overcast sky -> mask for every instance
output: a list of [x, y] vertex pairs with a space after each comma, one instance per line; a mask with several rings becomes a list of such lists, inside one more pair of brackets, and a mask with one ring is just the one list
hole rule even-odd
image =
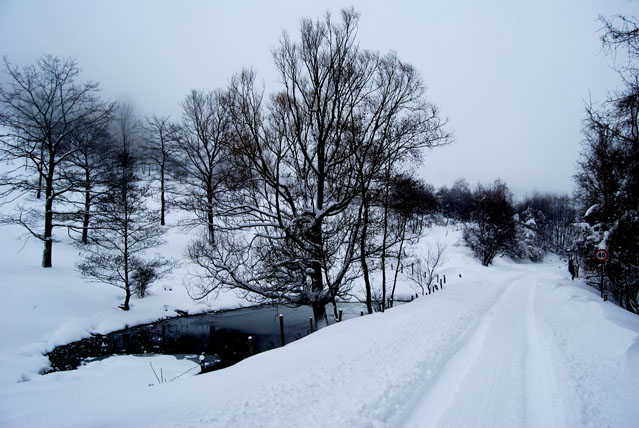
[[518, 197], [535, 190], [572, 193], [574, 167], [580, 148], [580, 132], [586, 101], [602, 102], [608, 90], [620, 87], [620, 80], [601, 46], [598, 15], [639, 15], [639, 2], [628, 0], [573, 0], [301, 1], [260, 1], [0, 0], [0, 53], [17, 65], [33, 64], [44, 53], [76, 58], [83, 71], [83, 79], [99, 81], [105, 98], [131, 98], [143, 114], [168, 114], [178, 119], [180, 102], [191, 89], [212, 89], [225, 86], [232, 75], [245, 67], [252, 67], [268, 88], [277, 85], [271, 54], [284, 29], [296, 37], [300, 17], [321, 17], [326, 10], [338, 13], [341, 8], [351, 6], [361, 13], [359, 37], [361, 47], [382, 52], [393, 50], [421, 72], [428, 87], [428, 97], [449, 120], [449, 129], [455, 133], [455, 144], [431, 151], [419, 173], [434, 186], [451, 185], [459, 178], [466, 178], [472, 186], [502, 178]]

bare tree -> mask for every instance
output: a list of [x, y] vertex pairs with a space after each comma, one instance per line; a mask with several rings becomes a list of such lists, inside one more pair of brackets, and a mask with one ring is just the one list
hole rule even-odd
[[193, 90], [182, 103], [183, 114], [181, 124], [174, 129], [175, 151], [181, 157], [178, 163], [177, 173], [183, 188], [183, 194], [177, 198], [178, 205], [187, 211], [195, 214], [196, 220], [190, 225], [205, 225], [208, 233], [208, 241], [215, 243], [215, 220], [216, 202], [224, 191], [224, 183], [229, 172], [228, 155], [228, 148], [231, 138], [231, 123], [230, 110], [226, 107], [223, 94], [219, 90], [206, 93]]
[[265, 103], [261, 91], [255, 88], [255, 75], [246, 71], [233, 80], [228, 95], [234, 126], [233, 161], [237, 168], [236, 191], [223, 202], [221, 236], [213, 247], [201, 241], [191, 247], [190, 257], [204, 269], [200, 297], [222, 287], [239, 289], [257, 298], [312, 306], [316, 321], [326, 319], [325, 305], [350, 293], [352, 281], [361, 275], [358, 261], [361, 245], [360, 236], [367, 223], [365, 212], [371, 184], [389, 158], [402, 159], [401, 152], [433, 144], [441, 125], [435, 109], [423, 100], [423, 83], [413, 68], [400, 62], [393, 54], [384, 57], [359, 48], [355, 40], [358, 16], [353, 10], [343, 10], [340, 23], [327, 14], [324, 20], [302, 20], [300, 42], [294, 42], [285, 33], [273, 57], [284, 87]]
[[80, 71], [74, 59], [64, 59], [48, 55], [42, 57], [36, 64], [19, 69], [13, 66], [4, 57], [4, 70], [9, 78], [8, 86], [0, 88], [0, 125], [6, 129], [6, 133], [0, 135], [0, 158], [13, 164], [14, 168], [2, 175], [0, 181], [4, 187], [3, 194], [6, 198], [27, 195], [39, 196], [44, 191], [44, 222], [42, 232], [37, 232], [34, 222], [41, 218], [31, 210], [24, 210], [9, 220], [21, 224], [35, 237], [44, 242], [42, 267], [52, 267], [53, 232], [56, 214], [54, 207], [56, 201], [74, 188], [72, 177], [67, 168], [70, 158], [78, 149], [70, 135], [103, 121], [108, 117], [109, 111], [98, 99], [98, 84], [93, 82], [76, 83]]

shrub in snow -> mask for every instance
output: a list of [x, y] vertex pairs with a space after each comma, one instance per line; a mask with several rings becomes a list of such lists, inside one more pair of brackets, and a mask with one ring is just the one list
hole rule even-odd
[[497, 180], [492, 186], [486, 187], [479, 185], [473, 194], [474, 204], [473, 216], [476, 222], [466, 226], [464, 230], [463, 237], [465, 242], [484, 266], [490, 265], [495, 256], [506, 251], [513, 243], [515, 236], [515, 230], [514, 209], [511, 202], [511, 195], [506, 185]]

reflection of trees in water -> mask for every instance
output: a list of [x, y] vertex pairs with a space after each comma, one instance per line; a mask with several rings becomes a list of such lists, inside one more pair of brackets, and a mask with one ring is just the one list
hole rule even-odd
[[[51, 363], [51, 371], [71, 370], [90, 359], [102, 358], [116, 354], [139, 354], [152, 353], [176, 355], [189, 354], [204, 354], [208, 356], [207, 360], [217, 369], [231, 365], [249, 356], [248, 337], [252, 335], [254, 354], [280, 347], [280, 333], [277, 313], [284, 313], [284, 327], [286, 344], [310, 334], [309, 320], [310, 308], [302, 307], [298, 308], [263, 306], [228, 311], [173, 318], [125, 329], [102, 335], [97, 335], [64, 345], [58, 346], [47, 354]], [[362, 304], [344, 304], [346, 318], [359, 315]]]

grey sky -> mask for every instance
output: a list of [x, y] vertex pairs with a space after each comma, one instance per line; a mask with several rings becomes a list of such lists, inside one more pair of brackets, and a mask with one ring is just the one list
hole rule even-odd
[[83, 78], [100, 82], [106, 98], [129, 97], [144, 114], [168, 114], [179, 118], [179, 104], [190, 89], [212, 89], [225, 86], [232, 75], [247, 66], [256, 70], [268, 89], [277, 83], [270, 55], [284, 29], [296, 36], [300, 17], [319, 17], [327, 10], [337, 13], [341, 8], [353, 5], [361, 14], [359, 38], [362, 47], [385, 52], [392, 49], [421, 72], [429, 89], [429, 97], [449, 119], [456, 144], [430, 152], [420, 175], [435, 186], [450, 185], [461, 176], [473, 184], [501, 178], [519, 195], [535, 190], [571, 192], [575, 161], [579, 151], [580, 130], [586, 100], [603, 101], [608, 90], [620, 86], [620, 79], [610, 67], [611, 61], [600, 48], [598, 15], [637, 15], [639, 2], [626, 0], [575, 0], [345, 1], [178, 1], [0, 0], [0, 53], [17, 65], [31, 64], [44, 53], [75, 57], [84, 71]]

